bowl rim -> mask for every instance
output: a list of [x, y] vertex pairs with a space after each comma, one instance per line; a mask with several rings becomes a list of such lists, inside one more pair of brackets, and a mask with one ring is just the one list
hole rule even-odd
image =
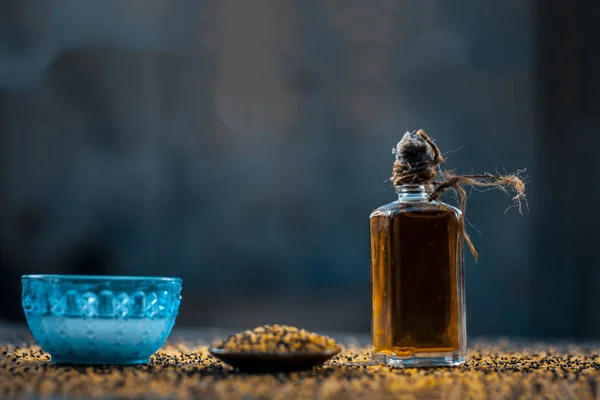
[[105, 281], [144, 281], [169, 282], [174, 282], [181, 283], [183, 279], [176, 277], [143, 276], [113, 275], [98, 275], [72, 274], [26, 274], [21, 277], [22, 280], [39, 280], [48, 282], [65, 281], [69, 280], [74, 281], [96, 281], [100, 282]]
[[268, 351], [239, 351], [221, 348], [213, 347], [208, 348], [209, 353], [216, 356], [242, 356], [246, 357], [255, 356], [260, 356], [284, 358], [293, 358], [299, 356], [299, 355], [311, 357], [325, 356], [332, 357], [337, 355], [342, 352], [343, 348], [339, 345], [335, 345], [337, 347], [321, 351], [290, 351], [286, 352]]

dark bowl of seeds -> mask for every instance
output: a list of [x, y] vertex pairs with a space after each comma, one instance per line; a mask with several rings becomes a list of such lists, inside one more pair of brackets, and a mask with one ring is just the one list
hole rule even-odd
[[291, 372], [310, 369], [324, 363], [339, 353], [342, 348], [331, 338], [294, 327], [281, 325], [266, 325], [257, 328], [232, 335], [225, 339], [214, 343], [209, 352], [216, 358], [240, 371], [250, 373], [268, 373]]

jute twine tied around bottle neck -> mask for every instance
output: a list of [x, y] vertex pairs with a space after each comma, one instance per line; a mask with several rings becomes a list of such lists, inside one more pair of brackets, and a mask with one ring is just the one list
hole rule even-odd
[[[467, 195], [464, 186], [497, 188], [507, 193], [512, 191], [516, 194], [513, 198], [520, 211], [525, 200], [525, 185], [518, 172], [514, 174], [502, 175], [486, 174], [456, 175], [452, 170], [436, 171], [440, 164], [445, 161], [438, 147], [424, 131], [421, 129], [415, 132], [407, 132], [394, 150], [396, 158], [393, 167], [393, 173], [390, 179], [395, 186], [416, 184], [426, 186], [429, 192], [429, 201], [437, 200], [445, 192], [450, 189], [455, 191], [458, 195], [460, 200], [460, 208], [465, 219], [466, 203]], [[463, 238], [477, 261], [478, 254], [466, 230], [465, 224], [463, 222]]]

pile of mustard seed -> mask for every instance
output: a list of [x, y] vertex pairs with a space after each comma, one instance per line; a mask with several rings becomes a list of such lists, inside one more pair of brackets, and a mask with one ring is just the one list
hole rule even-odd
[[280, 325], [266, 325], [242, 332], [228, 337], [224, 340], [216, 342], [213, 347], [220, 349], [224, 349], [239, 352], [264, 352], [281, 353], [304, 352], [320, 352], [338, 349], [339, 347], [335, 340], [329, 337], [290, 326]]

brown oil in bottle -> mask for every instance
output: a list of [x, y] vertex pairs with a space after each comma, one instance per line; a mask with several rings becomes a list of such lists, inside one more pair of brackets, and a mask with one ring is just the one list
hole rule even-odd
[[464, 329], [462, 273], [462, 216], [453, 208], [441, 203], [415, 203], [399, 201], [374, 212], [371, 219], [372, 288], [373, 292], [373, 353], [402, 358], [430, 354], [442, 354], [450, 357], [461, 352], [464, 341], [462, 336]]

